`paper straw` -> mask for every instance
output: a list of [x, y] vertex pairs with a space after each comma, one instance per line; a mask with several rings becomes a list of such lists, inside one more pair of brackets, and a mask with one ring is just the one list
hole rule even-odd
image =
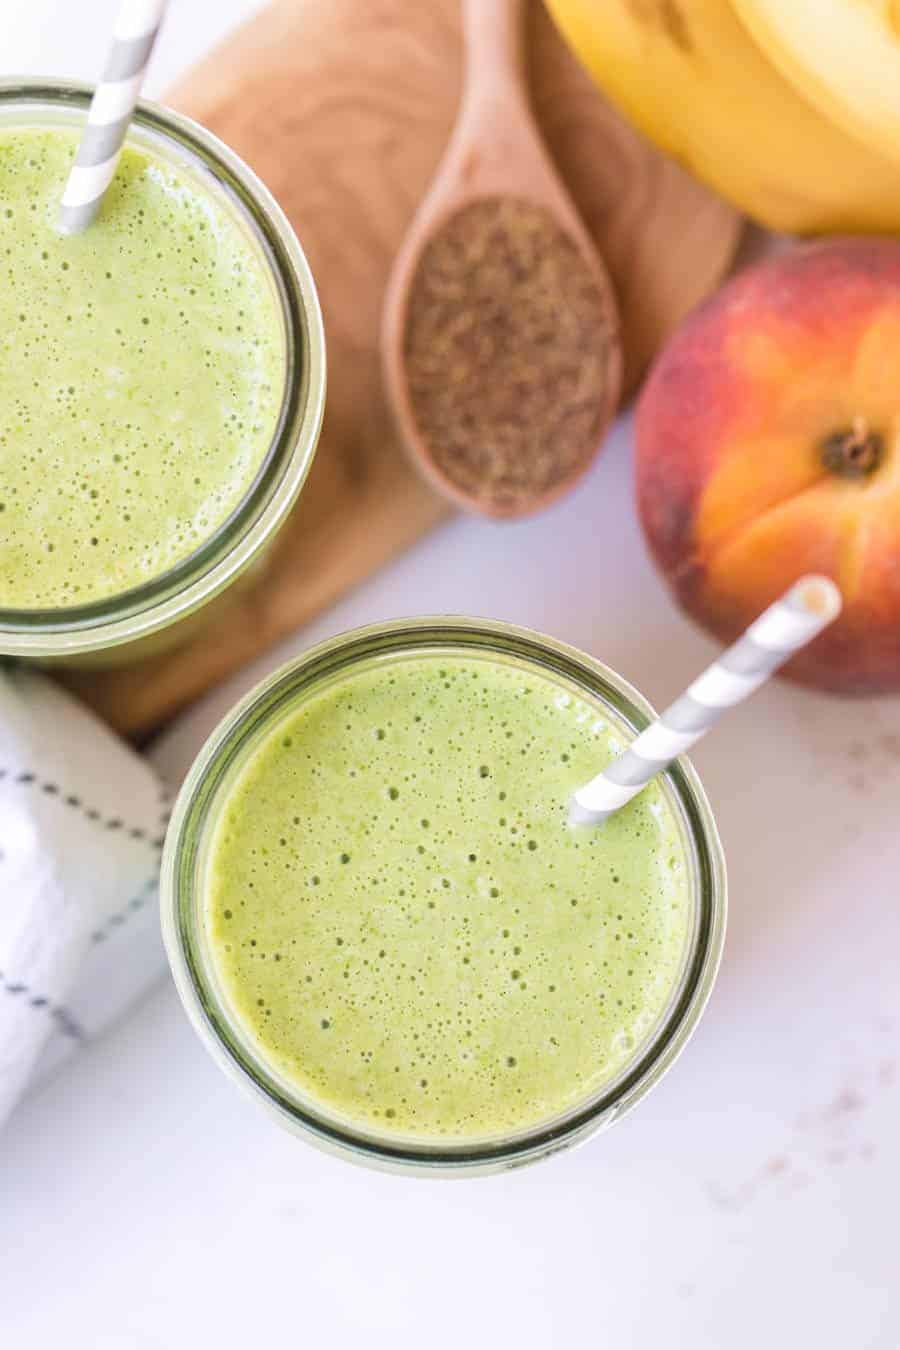
[[123, 0], [114, 28], [113, 40], [101, 81], [97, 85], [89, 109], [87, 121], [63, 195], [58, 222], [59, 229], [66, 234], [78, 234], [89, 225], [98, 211], [102, 198], [112, 179], [140, 91], [167, 0]]
[[799, 649], [807, 644], [838, 616], [842, 603], [839, 590], [828, 577], [809, 575], [798, 581], [748, 628], [744, 635], [690, 685], [686, 692], [636, 738], [629, 748], [571, 798], [569, 819], [572, 824], [599, 824], [629, 801], [676, 758], [696, 743], [726, 710], [744, 700]]

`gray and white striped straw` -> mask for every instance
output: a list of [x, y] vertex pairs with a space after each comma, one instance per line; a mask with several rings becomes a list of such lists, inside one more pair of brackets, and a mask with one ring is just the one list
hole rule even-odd
[[66, 234], [80, 233], [92, 222], [98, 210], [103, 196], [112, 179], [140, 91], [167, 0], [123, 0], [115, 23], [113, 41], [102, 77], [95, 90], [89, 109], [87, 121], [63, 195], [58, 222], [59, 229]]
[[690, 685], [686, 692], [640, 734], [629, 748], [571, 798], [569, 817], [572, 824], [596, 824], [603, 821], [628, 802], [675, 759], [695, 744], [726, 711], [749, 696], [777, 669], [837, 617], [843, 604], [837, 586], [828, 577], [810, 575], [799, 580], [749, 627], [744, 635]]

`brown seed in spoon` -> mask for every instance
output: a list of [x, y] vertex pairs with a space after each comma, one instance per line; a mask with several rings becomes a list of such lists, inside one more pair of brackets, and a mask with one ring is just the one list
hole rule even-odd
[[478, 199], [450, 216], [424, 249], [411, 282], [404, 331], [404, 361], [412, 414], [437, 471], [495, 515], [520, 514], [588, 466], [601, 441], [609, 416], [610, 345], [616, 341], [615, 317], [577, 247], [549, 211], [529, 201], [508, 197]]

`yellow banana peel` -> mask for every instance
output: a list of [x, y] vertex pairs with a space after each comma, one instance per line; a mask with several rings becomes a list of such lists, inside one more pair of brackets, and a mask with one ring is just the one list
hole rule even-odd
[[900, 162], [900, 3], [896, 0], [770, 0], [730, 0], [746, 28], [774, 65], [826, 118], [838, 124], [879, 153]]
[[[900, 160], [885, 154], [846, 128], [847, 117], [832, 119], [811, 99], [768, 56], [736, 12], [740, 4], [755, 5], [750, 0], [643, 0], [545, 0], [558, 25], [603, 90], [650, 139], [753, 218], [772, 229], [799, 233], [900, 231]], [[877, 0], [846, 0], [881, 7]], [[772, 5], [761, 5], [771, 18]]]

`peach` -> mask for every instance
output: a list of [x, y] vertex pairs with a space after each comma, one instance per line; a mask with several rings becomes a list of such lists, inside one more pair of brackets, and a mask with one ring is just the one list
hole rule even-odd
[[797, 577], [808, 571], [826, 572], [838, 583], [845, 601], [842, 617], [784, 669], [795, 679], [838, 693], [861, 694], [900, 690], [900, 243], [878, 238], [841, 238], [797, 248], [749, 267], [689, 318], [659, 358], [641, 394], [636, 417], [637, 496], [640, 516], [651, 551], [683, 608], [722, 642], [729, 642]]

